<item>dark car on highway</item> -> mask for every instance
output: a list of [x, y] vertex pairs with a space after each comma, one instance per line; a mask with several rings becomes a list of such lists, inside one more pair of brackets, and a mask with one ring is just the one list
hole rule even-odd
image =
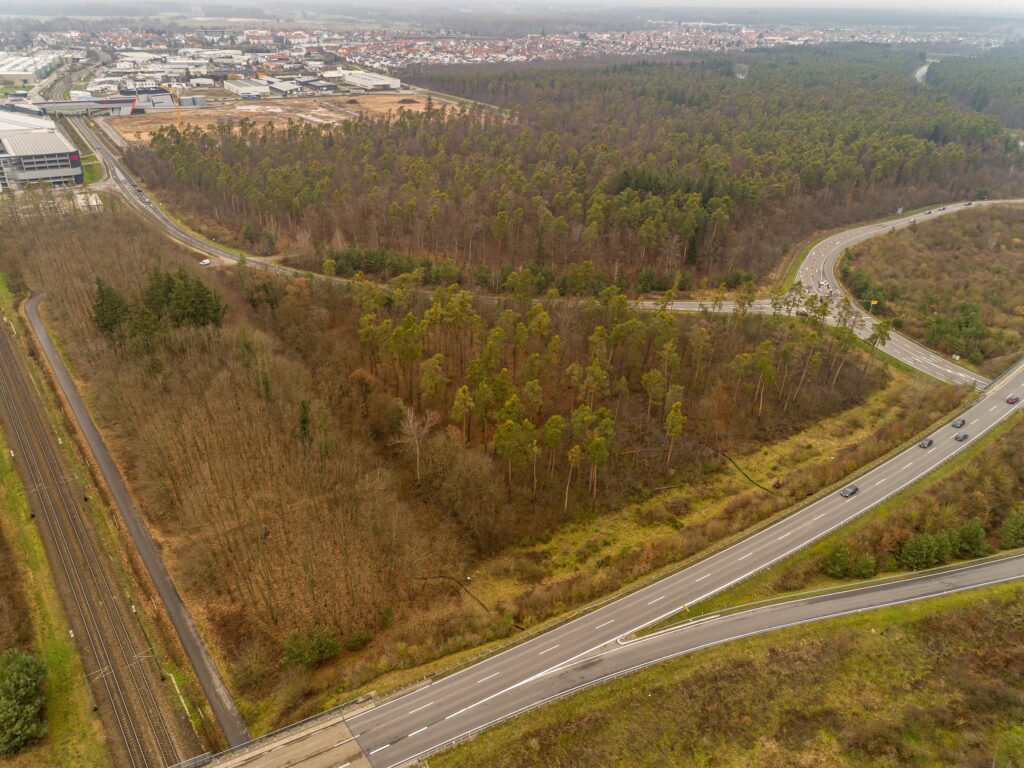
[[955, 428], [962, 428], [966, 423], [966, 419], [960, 418], [952, 422], [951, 426]]
[[926, 438], [919, 443], [919, 447], [927, 449], [931, 447], [934, 442], [932, 438]]
[[954, 439], [959, 442], [963, 442], [967, 440], [969, 436], [967, 433], [961, 432], [956, 435]]
[[1015, 395], [1014, 395], [1007, 398], [1006, 402], [1011, 405], [1017, 405], [1020, 401], [1020, 397]]
[[851, 485], [844, 488], [840, 491], [840, 496], [847, 498], [851, 497], [857, 493], [859, 489], [856, 485]]

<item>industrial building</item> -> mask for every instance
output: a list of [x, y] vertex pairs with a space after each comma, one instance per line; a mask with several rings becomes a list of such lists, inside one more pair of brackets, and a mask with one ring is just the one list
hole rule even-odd
[[57, 129], [55, 124], [49, 118], [30, 115], [19, 112], [0, 111], [0, 191], [21, 189], [30, 184], [46, 184], [56, 187], [62, 187], [82, 184], [83, 176], [80, 153]]
[[233, 93], [242, 98], [259, 98], [270, 95], [270, 88], [268, 83], [256, 80], [240, 79], [229, 80], [224, 80], [224, 88], [229, 92]]
[[397, 78], [356, 70], [335, 70], [322, 73], [325, 78], [339, 79], [346, 84], [369, 91], [386, 90], [399, 90], [402, 82]]
[[0, 52], [0, 85], [32, 86], [43, 79], [59, 66], [60, 58], [57, 54], [53, 53], [27, 55], [14, 53]]
[[269, 91], [275, 95], [286, 96], [299, 95], [303, 90], [302, 86], [294, 82], [282, 80], [277, 80], [274, 82], [269, 82]]

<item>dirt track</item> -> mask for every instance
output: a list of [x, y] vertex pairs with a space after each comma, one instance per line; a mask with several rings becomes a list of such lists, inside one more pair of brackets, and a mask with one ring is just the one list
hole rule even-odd
[[129, 142], [148, 142], [153, 132], [165, 125], [194, 125], [205, 127], [231, 120], [236, 122], [244, 118], [250, 120], [259, 126], [271, 124], [277, 127], [285, 127], [290, 120], [320, 124], [335, 124], [361, 115], [378, 116], [404, 109], [421, 112], [425, 106], [425, 96], [418, 93], [380, 93], [372, 94], [319, 96], [290, 98], [270, 98], [258, 100], [238, 100], [231, 103], [199, 108], [184, 108], [127, 117], [110, 118], [108, 122]]

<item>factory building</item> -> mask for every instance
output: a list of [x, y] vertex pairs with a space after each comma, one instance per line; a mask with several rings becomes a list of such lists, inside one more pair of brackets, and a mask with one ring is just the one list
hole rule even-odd
[[229, 92], [233, 93], [242, 98], [259, 98], [270, 95], [270, 88], [268, 83], [255, 80], [242, 79], [230, 80], [224, 80], [224, 88]]
[[16, 53], [9, 53], [0, 51], [0, 85], [31, 86], [42, 80], [60, 65], [60, 57], [55, 53], [45, 53], [25, 55]]
[[15, 112], [1, 111], [0, 116], [0, 191], [23, 189], [27, 185], [40, 183], [58, 187], [82, 184], [83, 176], [80, 153], [58, 130], [51, 119]]
[[399, 90], [402, 82], [397, 78], [390, 77], [374, 73], [355, 70], [336, 70], [322, 73], [325, 78], [339, 79], [348, 85], [370, 91], [385, 90]]

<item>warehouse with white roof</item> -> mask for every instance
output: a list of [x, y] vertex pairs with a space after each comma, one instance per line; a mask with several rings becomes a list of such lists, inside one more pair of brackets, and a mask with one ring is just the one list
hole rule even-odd
[[58, 131], [53, 121], [48, 118], [14, 112], [0, 111], [0, 191], [21, 189], [30, 184], [43, 184], [56, 187], [61, 187], [82, 184], [83, 177], [80, 153], [70, 141]]

